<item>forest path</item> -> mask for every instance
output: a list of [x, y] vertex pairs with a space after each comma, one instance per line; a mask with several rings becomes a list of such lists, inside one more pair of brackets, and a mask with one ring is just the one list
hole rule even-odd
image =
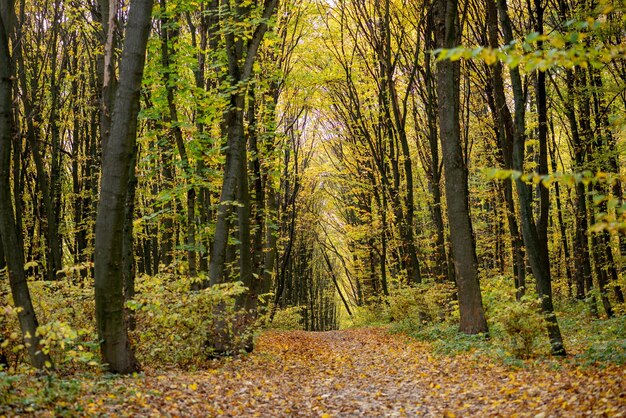
[[453, 356], [434, 356], [428, 343], [412, 341], [401, 335], [392, 335], [382, 328], [366, 328], [318, 333], [296, 331], [263, 333], [253, 354], [239, 358], [216, 361], [213, 369], [189, 373], [177, 371], [153, 373], [116, 380], [112, 390], [84, 406], [85, 411], [125, 416], [191, 416], [330, 417], [423, 416], [526, 416], [536, 417], [592, 415], [609, 416], [626, 416], [626, 384], [623, 367], [594, 368], [578, 368], [565, 363], [549, 371], [545, 363], [522, 369], [512, 369], [499, 363], [480, 360], [469, 354]]

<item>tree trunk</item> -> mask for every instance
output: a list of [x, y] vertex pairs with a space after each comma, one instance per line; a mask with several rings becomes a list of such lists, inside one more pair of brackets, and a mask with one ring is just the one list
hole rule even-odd
[[[523, 240], [536, 283], [537, 292], [541, 300], [541, 308], [547, 323], [547, 330], [551, 345], [552, 354], [562, 356], [566, 355], [556, 315], [553, 308], [549, 256], [540, 254], [543, 249], [537, 229], [533, 219], [531, 189], [522, 179], [518, 177], [516, 184], [520, 210]], [[514, 132], [512, 163], [513, 169], [522, 172], [524, 168], [525, 136], [525, 101], [519, 68], [510, 68], [510, 73], [515, 105]], [[511, 24], [508, 14], [506, 0], [498, 0], [500, 16], [505, 42], [510, 43], [513, 39]]]
[[122, 254], [125, 212], [124, 207], [128, 190], [133, 150], [136, 141], [137, 117], [139, 109], [139, 97], [144, 66], [146, 49], [151, 23], [152, 0], [131, 0], [120, 68], [120, 79], [112, 114], [110, 135], [103, 153], [103, 165], [101, 191], [96, 221], [95, 260], [95, 291], [97, 327], [103, 359], [113, 373], [131, 373], [138, 370], [138, 365], [130, 346], [128, 338], [124, 305], [124, 281], [122, 265]]
[[[439, 150], [439, 142], [437, 130], [437, 102], [435, 78], [432, 73], [433, 59], [427, 54], [424, 58], [424, 81], [426, 85], [426, 100], [429, 105], [425, 108], [428, 128], [428, 143], [430, 151], [430, 162], [423, 160], [423, 165], [431, 166], [427, 170], [428, 188], [433, 198], [433, 203], [430, 209], [436, 232], [434, 255], [434, 270], [437, 280], [446, 281], [454, 281], [454, 274], [450, 274], [451, 270], [446, 248], [445, 229], [442, 211], [441, 180], [441, 172]], [[428, 13], [426, 29], [427, 34], [425, 46], [429, 49], [437, 48], [434, 31], [434, 25], [432, 13]], [[419, 126], [415, 116], [415, 126]]]
[[[536, 75], [535, 92], [537, 107], [539, 152], [538, 159], [538, 174], [543, 175], [548, 175], [548, 151], [547, 147], [548, 143], [547, 106], [546, 83], [546, 71], [537, 70]], [[541, 182], [537, 185], [539, 198], [539, 216], [536, 222], [536, 225], [540, 255], [543, 263], [549, 271], [550, 262], [548, 244], [548, 232], [549, 210], [550, 201], [548, 188]], [[535, 20], [536, 24], [535, 29], [538, 33], [543, 33], [544, 7], [541, 0], [534, 0], [535, 10]], [[543, 41], [539, 40], [537, 44], [537, 49], [542, 49], [543, 45]]]
[[50, 358], [40, 350], [39, 341], [37, 334], [38, 323], [33, 307], [24, 269], [24, 249], [15, 221], [13, 202], [10, 184], [10, 172], [13, 136], [16, 132], [13, 125], [12, 97], [13, 87], [13, 67], [9, 41], [13, 33], [14, 5], [13, 0], [1, 0], [0, 5], [0, 62], [4, 63], [0, 67], [0, 233], [4, 256], [8, 269], [9, 282], [13, 299], [14, 305], [22, 309], [17, 313], [24, 341], [26, 346], [33, 366], [40, 369], [51, 367]]
[[[167, 14], [167, 4], [166, 0], [160, 0], [161, 16], [161, 56], [164, 75], [163, 80], [165, 86], [169, 113], [165, 119], [170, 123], [169, 131], [176, 144], [185, 174], [187, 179], [191, 181], [194, 174], [188, 157], [186, 148], [179, 123], [178, 112], [175, 100], [175, 80], [172, 76], [172, 63], [171, 55], [174, 50], [174, 43], [178, 37], [178, 30], [172, 29], [176, 19], [170, 20]], [[189, 186], [187, 193], [187, 230], [185, 236], [185, 245], [187, 249], [188, 274], [191, 278], [197, 276], [197, 268], [195, 222], [195, 204], [196, 192], [193, 186]]]
[[[498, 146], [501, 161], [505, 169], [512, 169], [513, 120], [506, 100], [501, 62], [496, 62], [490, 69], [491, 80], [487, 90], [494, 97], [489, 102], [492, 107], [498, 140]], [[511, 179], [505, 179], [503, 193], [506, 206], [506, 218], [511, 238], [513, 273], [518, 301], [523, 296], [525, 289], [526, 274], [523, 244], [516, 217], [515, 204], [513, 196], [513, 183]], [[498, 13], [497, 6], [494, 0], [487, 0], [487, 29], [489, 46], [494, 49], [499, 47], [498, 32]]]
[[[606, 102], [604, 86], [601, 72], [596, 69], [590, 69], [590, 80], [593, 87], [592, 91], [594, 100], [595, 124], [596, 143], [597, 151], [601, 151], [606, 159], [602, 158], [599, 169], [614, 173], [619, 173], [618, 153], [615, 148], [615, 141], [609, 120], [610, 109]], [[618, 281], [618, 273], [612, 249], [610, 233], [605, 230], [600, 241], [606, 262], [604, 268], [607, 273], [607, 285], [612, 285], [617, 303], [624, 304], [624, 296]], [[620, 204], [624, 201], [623, 196], [621, 181], [617, 179], [611, 188], [614, 198], [616, 198]], [[622, 254], [626, 253], [623, 249], [626, 242], [623, 234], [619, 234], [620, 245], [619, 249]], [[602, 213], [608, 213], [606, 201], [602, 201], [599, 210]], [[599, 183], [595, 189], [602, 194], [609, 194]]]
[[217, 214], [212, 252], [209, 265], [210, 286], [224, 281], [223, 276], [226, 258], [226, 251], [228, 243], [229, 229], [229, 217], [236, 198], [237, 187], [239, 179], [242, 153], [240, 148], [245, 147], [242, 123], [238, 123], [238, 119], [242, 118], [244, 99], [243, 94], [231, 94], [229, 107], [225, 116], [225, 123], [228, 128], [227, 133], [226, 160], [221, 194]]
[[[467, 172], [464, 165], [463, 152], [461, 144], [459, 115], [460, 97], [459, 93], [460, 63], [444, 60], [437, 63], [437, 91], [439, 110], [440, 135], [445, 173], [445, 185], [447, 200], [448, 219], [450, 224], [450, 235], [456, 275], [460, 315], [460, 331], [468, 334], [487, 333], [488, 329], [483, 308], [479, 282], [473, 232], [469, 215]], [[440, 48], [450, 48], [457, 45], [457, 0], [438, 0], [436, 7], [436, 25]]]
[[[567, 232], [563, 217], [561, 190], [560, 185], [557, 181], [555, 184], [555, 196], [557, 215], [558, 226], [560, 232], [567, 278], [569, 296], [572, 297], [573, 276], [572, 272], [570, 248], [568, 243]], [[552, 128], [552, 138], [551, 157], [552, 171], [557, 172], [556, 147], [556, 142], [554, 136], [554, 131]]]
[[[224, 123], [227, 133], [226, 162], [224, 170], [224, 176], [218, 209], [211, 257], [209, 267], [209, 283], [212, 285], [223, 281], [224, 266], [228, 241], [229, 229], [228, 217], [237, 196], [237, 186], [240, 182], [239, 176], [243, 174], [247, 177], [246, 158], [246, 142], [244, 133], [243, 118], [245, 99], [245, 85], [251, 77], [259, 46], [268, 28], [267, 21], [274, 13], [278, 0], [269, 0], [264, 3], [261, 23], [256, 27], [246, 46], [244, 56], [242, 45], [235, 38], [234, 34], [229, 32], [225, 34], [228, 63], [228, 70], [232, 85], [237, 87], [230, 97], [229, 106], [225, 113]], [[249, 243], [245, 243], [247, 250], [240, 251], [240, 257], [245, 259], [240, 261], [240, 266], [251, 265]], [[248, 223], [249, 229], [249, 219], [241, 219], [242, 226]], [[227, 2], [223, 0], [222, 5], [227, 9], [231, 8]], [[236, 13], [245, 13], [240, 8]], [[235, 16], [242, 19], [246, 16]], [[248, 182], [246, 177], [245, 181], [246, 187]], [[243, 163], [244, 170], [240, 169]]]
[[[135, 170], [137, 158], [137, 148], [136, 144], [133, 148], [131, 160], [129, 167], [129, 174], [128, 187], [125, 200], [124, 228], [123, 232], [122, 253], [122, 270], [124, 285], [124, 297], [125, 301], [132, 299], [135, 295], [135, 273], [134, 230], [134, 222], [136, 189], [138, 181]], [[130, 330], [134, 330], [136, 324], [133, 310], [127, 310], [128, 325]]]

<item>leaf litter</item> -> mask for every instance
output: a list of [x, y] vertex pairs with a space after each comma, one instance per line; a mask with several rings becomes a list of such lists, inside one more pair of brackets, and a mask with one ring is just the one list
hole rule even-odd
[[[626, 366], [582, 367], [563, 360], [554, 368], [547, 362], [535, 362], [523, 368], [515, 368], [466, 353], [449, 356], [436, 356], [428, 342], [414, 341], [403, 335], [391, 334], [384, 328], [363, 328], [329, 332], [267, 331], [261, 336], [253, 353], [240, 357], [213, 361], [208, 369], [194, 372], [175, 370], [149, 370], [137, 376], [113, 378], [105, 386], [83, 379], [79, 397], [64, 409], [34, 409], [31, 415], [54, 416], [64, 411], [66, 415], [106, 416], [227, 417], [415, 417], [493, 416], [510, 417], [604, 416], [613, 417], [626, 416]], [[25, 415], [30, 414], [0, 404], [0, 414]]]

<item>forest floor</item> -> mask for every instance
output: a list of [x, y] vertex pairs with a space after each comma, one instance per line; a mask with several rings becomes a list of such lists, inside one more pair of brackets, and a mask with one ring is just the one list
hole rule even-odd
[[81, 380], [72, 397], [59, 397], [46, 406], [3, 405], [0, 398], [0, 415], [75, 416], [149, 416], [336, 417], [414, 416], [522, 416], [539, 417], [562, 416], [626, 416], [626, 367], [612, 365], [582, 367], [566, 360], [529, 362], [523, 367], [512, 367], [468, 353], [453, 355], [435, 355], [429, 343], [412, 340], [400, 334], [390, 334], [386, 328], [364, 328], [330, 332], [267, 331], [260, 337], [252, 354], [230, 359], [215, 360], [209, 369], [195, 372], [173, 371], [146, 371], [136, 376], [91, 380]]

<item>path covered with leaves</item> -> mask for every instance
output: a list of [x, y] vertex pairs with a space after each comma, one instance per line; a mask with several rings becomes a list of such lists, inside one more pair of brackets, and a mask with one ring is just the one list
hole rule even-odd
[[[580, 368], [565, 362], [542, 362], [515, 369], [466, 354], [454, 356], [435, 356], [427, 343], [412, 341], [403, 336], [390, 334], [385, 329], [369, 328], [322, 333], [292, 332], [267, 332], [261, 337], [253, 354], [238, 358], [215, 361], [212, 368], [198, 372], [147, 372], [139, 376], [116, 378], [96, 383], [84, 381], [73, 405], [56, 405], [56, 413], [79, 411], [86, 415], [133, 416], [290, 416], [313, 417], [410, 416], [525, 416], [538, 417], [561, 416], [626, 416], [626, 368], [617, 366]], [[52, 410], [40, 411], [38, 415], [56, 414]]]

